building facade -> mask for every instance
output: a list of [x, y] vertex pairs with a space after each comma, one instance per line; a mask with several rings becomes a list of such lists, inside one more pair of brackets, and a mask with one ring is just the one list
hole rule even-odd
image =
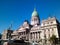
[[40, 20], [38, 12], [37, 12], [35, 8], [34, 11], [33, 11], [30, 23], [26, 20], [24, 22], [20, 27], [20, 28], [12, 32], [14, 33], [11, 33], [11, 37], [12, 35], [11, 39], [13, 40], [17, 40], [24, 39], [25, 41], [34, 42], [40, 42], [38, 41], [44, 42], [44, 40], [47, 40], [47, 44], [50, 37], [52, 37], [52, 35], [55, 35], [58, 39], [60, 35], [59, 36], [60, 32], [59, 29], [60, 31], [59, 27], [60, 29], [60, 24], [56, 18], [54, 17], [51, 18], [50, 16], [48, 19], [44, 20], [43, 19], [40, 24], [40, 21]]
[[0, 39], [4, 40], [8, 39], [12, 37], [11, 34], [12, 33], [14, 32], [11, 30], [4, 30], [4, 32], [2, 34], [2, 38]]

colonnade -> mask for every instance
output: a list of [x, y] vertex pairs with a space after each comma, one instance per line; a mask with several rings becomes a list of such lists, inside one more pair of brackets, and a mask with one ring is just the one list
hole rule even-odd
[[42, 32], [38, 31], [40, 32], [31, 32], [30, 35], [30, 40], [36, 41], [40, 39], [40, 33]]

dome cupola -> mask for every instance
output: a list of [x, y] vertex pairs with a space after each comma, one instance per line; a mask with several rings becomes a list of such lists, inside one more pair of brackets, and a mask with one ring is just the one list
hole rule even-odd
[[31, 24], [32, 26], [39, 25], [40, 25], [40, 20], [38, 12], [37, 13], [36, 8], [34, 8], [34, 11], [32, 13]]
[[38, 11], [37, 13], [36, 8], [34, 8], [34, 10], [32, 14], [32, 16], [38, 16]]

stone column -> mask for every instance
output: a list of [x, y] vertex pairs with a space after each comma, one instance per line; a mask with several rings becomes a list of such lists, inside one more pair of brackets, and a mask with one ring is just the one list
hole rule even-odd
[[30, 37], [31, 37], [29, 32], [29, 40], [30, 42]]
[[32, 33], [32, 40], [33, 38], [33, 31]]
[[38, 31], [36, 34], [36, 40], [38, 40]]
[[40, 31], [39, 33], [39, 40], [40, 38]]
[[34, 40], [35, 38], [35, 31], [34, 33]]
[[36, 31], [35, 33], [35, 42], [36, 40]]
[[38, 39], [39, 41], [39, 32], [37, 33]]
[[32, 38], [32, 32], [31, 34], [31, 40]]
[[34, 39], [34, 31], [33, 33], [33, 41]]
[[37, 40], [37, 31], [36, 33], [36, 42]]
[[32, 33], [30, 33], [30, 38], [32, 41]]

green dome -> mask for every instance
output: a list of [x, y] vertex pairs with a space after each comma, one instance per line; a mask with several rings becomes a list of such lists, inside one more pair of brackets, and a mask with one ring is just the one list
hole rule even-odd
[[38, 16], [38, 13], [34, 7], [34, 10], [32, 14], [32, 16]]

